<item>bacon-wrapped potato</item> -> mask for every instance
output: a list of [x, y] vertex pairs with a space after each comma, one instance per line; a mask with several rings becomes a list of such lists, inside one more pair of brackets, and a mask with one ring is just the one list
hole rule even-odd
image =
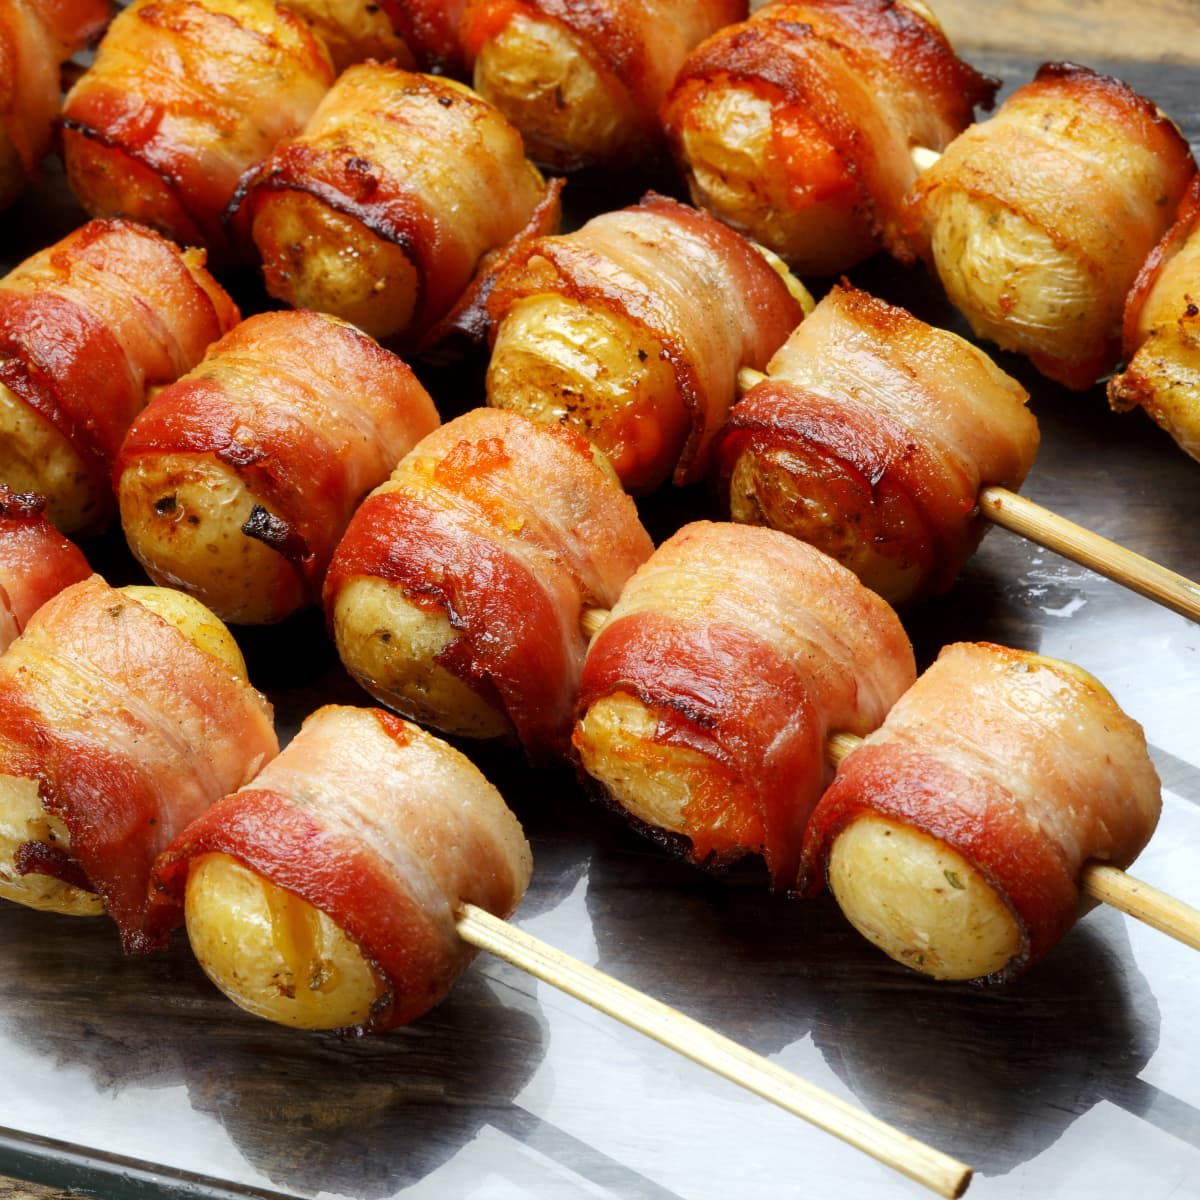
[[55, 244], [22, 262], [0, 281], [0, 477], [15, 490], [45, 495], [49, 518], [66, 533], [102, 530], [116, 512], [110, 476], [117, 451], [133, 418], [145, 404], [148, 389], [172, 381], [199, 362], [207, 346], [239, 320], [238, 308], [205, 268], [202, 251], [182, 250], [149, 229], [124, 220], [93, 220]]
[[717, 29], [746, 17], [746, 0], [653, 0], [652, 4], [630, 0], [467, 0], [460, 31], [476, 89], [499, 107], [522, 132], [532, 158], [559, 171], [591, 165], [631, 167], [663, 147], [658, 108], [688, 52]]
[[215, 265], [222, 267], [248, 258], [250, 248], [233, 244], [224, 217], [243, 174], [266, 155], [277, 142], [301, 129], [335, 78], [329, 52], [301, 15], [271, 0], [135, 0], [114, 19], [98, 47], [95, 59], [67, 95], [63, 110], [63, 149], [69, 184], [82, 206], [93, 216], [123, 215], [152, 226], [183, 244], [206, 246]]
[[59, 532], [45, 516], [45, 498], [31, 493], [14, 493], [6, 484], [0, 483], [0, 654], [12, 642], [41, 604], [64, 588], [89, 576], [92, 572], [83, 552]]
[[846, 284], [835, 286], [771, 359], [766, 378], [743, 395], [714, 444], [713, 469], [722, 501], [735, 521], [773, 526], [832, 554], [893, 605], [948, 589], [987, 528], [976, 503], [981, 489], [992, 485], [1018, 490], [1033, 462], [1040, 435], [1024, 389], [974, 345]]
[[411, 1021], [442, 1000], [476, 953], [454, 929], [458, 909], [467, 902], [505, 918], [516, 908], [529, 882], [532, 858], [519, 824], [499, 794], [466, 757], [435, 737], [382, 710], [327, 706], [309, 716], [294, 739], [250, 784], [219, 802], [179, 836], [160, 859], [155, 873], [164, 899], [183, 906], [190, 943], [205, 971], [228, 997], [255, 1014], [289, 1026], [377, 1032]]
[[267, 292], [290, 305], [334, 313], [381, 339], [404, 334], [410, 342], [440, 319], [465, 291], [484, 256], [521, 232], [535, 215], [547, 233], [558, 227], [557, 189], [548, 189], [540, 173], [525, 157], [519, 132], [492, 106], [459, 83], [370, 62], [345, 71], [299, 135], [285, 141], [248, 177], [236, 222], [248, 230], [261, 257]]
[[161, 588], [113, 588], [94, 576], [64, 589], [41, 606], [0, 660], [0, 895], [34, 908], [75, 915], [108, 913], [116, 923], [126, 951], [144, 951], [162, 943], [169, 925], [150, 911], [150, 871], [157, 854], [211, 803], [249, 780], [278, 750], [268, 702], [248, 684], [240, 651], [224, 626], [194, 598]]
[[833, 730], [863, 734], [875, 728], [916, 676], [912, 651], [896, 613], [835, 560], [773, 529], [696, 522], [669, 538], [633, 576], [589, 649], [582, 676], [573, 744], [588, 775], [633, 823], [701, 865], [720, 865], [752, 853], [763, 856], [775, 889], [799, 888], [801, 843], [809, 816], [833, 774], [827, 760], [826, 739]]
[[325, 605], [338, 651], [349, 672], [381, 703], [447, 733], [482, 738], [516, 736], [533, 762], [554, 761], [567, 753], [577, 684], [587, 646], [582, 624], [586, 609], [611, 607], [629, 575], [653, 549], [632, 501], [594, 457], [586, 442], [570, 430], [537, 424], [515, 413], [480, 408], [454, 420], [425, 437], [357, 511], [333, 558], [325, 586]]
[[1081, 868], [1091, 859], [1126, 868], [1150, 839], [1161, 806], [1160, 787], [1141, 729], [1094, 678], [1076, 666], [1035, 654], [986, 644], [949, 645], [862, 746], [850, 753], [812, 817], [804, 854], [817, 887], [823, 874], [851, 923], [891, 957], [937, 979], [1009, 979], [1042, 958], [1079, 916]]
[[1124, 301], [1144, 261], [1166, 230], [1196, 168], [1185, 139], [1167, 117], [1121, 81], [1073, 64], [1046, 64], [1032, 81], [1011, 95], [992, 118], [963, 132], [919, 179], [911, 198], [911, 247], [931, 263], [951, 299], [979, 336], [1027, 357], [1040, 372], [1071, 389], [1086, 389], [1118, 362]]
[[192, 593], [225, 620], [245, 624], [272, 623], [319, 599], [326, 566], [357, 504], [366, 493], [385, 480], [399, 459], [440, 422], [433, 402], [406, 364], [354, 327], [328, 315], [306, 312], [268, 312], [247, 319], [210, 347], [202, 363], [161, 392], [132, 424], [117, 458], [115, 477], [122, 523], [129, 545], [152, 579]]
[[757, 9], [748, 21], [719, 31], [694, 50], [685, 61], [663, 106], [663, 126], [694, 201], [779, 254], [799, 273], [831, 274], [848, 269], [881, 247], [900, 248], [899, 227], [905, 197], [918, 175], [911, 152], [915, 145], [939, 152], [972, 121], [976, 106], [990, 108], [997, 85], [957, 57], [923, 0], [776, 0]]
[[1107, 384], [1111, 406], [1119, 412], [1139, 406], [1192, 457], [1200, 461], [1200, 231], [1200, 175], [1195, 175], [1176, 220], [1145, 263], [1126, 301], [1123, 332], [1126, 367]]
[[526, 241], [509, 254], [486, 299], [492, 351], [486, 379], [488, 404], [575, 428], [606, 454], [627, 490], [646, 493], [672, 476], [681, 485], [703, 477], [709, 445], [735, 399], [738, 368], [760, 369], [801, 319], [810, 297], [780, 262], [704, 212], [662, 196], [649, 195], [638, 205], [595, 217], [574, 233]]
[[10, 205], [31, 178], [37, 174], [41, 161], [52, 147], [54, 123], [59, 114], [62, 91], [59, 77], [62, 64], [101, 32], [111, 13], [110, 0], [0, 0], [0, 211]]

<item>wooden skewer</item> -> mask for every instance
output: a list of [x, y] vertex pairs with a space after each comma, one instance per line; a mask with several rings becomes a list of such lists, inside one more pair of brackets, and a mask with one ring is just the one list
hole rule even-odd
[[[1083, 864], [1081, 886], [1085, 894], [1157, 929], [1194, 949], [1200, 950], [1200, 910], [1193, 907], [1129, 875], [1123, 869], [1094, 860]], [[848, 733], [834, 733], [827, 743], [827, 758], [835, 768], [861, 744], [861, 739]]]
[[[978, 501], [982, 515], [999, 525], [1055, 552], [1190, 619], [1200, 621], [1200, 585], [1005, 488], [987, 486], [979, 494]], [[744, 392], [770, 376], [744, 367], [738, 374], [739, 391]]]
[[775, 1064], [674, 1009], [557, 950], [482, 909], [468, 904], [458, 910], [457, 931], [464, 940], [497, 956], [768, 1101], [826, 1131], [940, 1195], [954, 1199], [964, 1194], [973, 1174], [971, 1167], [921, 1142]]

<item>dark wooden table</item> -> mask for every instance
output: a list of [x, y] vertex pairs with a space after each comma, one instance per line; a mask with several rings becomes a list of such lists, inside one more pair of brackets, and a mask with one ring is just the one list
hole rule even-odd
[[[147, 959], [124, 959], [106, 926], [0, 908], [0, 1151], [1, 1197], [46, 1197], [71, 1187], [105, 1197], [409, 1197], [694, 1200], [765, 1196], [915, 1197], [925, 1193], [881, 1166], [499, 962], [482, 957], [446, 1004], [415, 1025], [382, 1038], [353, 1041], [282, 1031], [240, 1013], [212, 991], [182, 944]], [[567, 774], [531, 774], [508, 752], [484, 750], [477, 757], [522, 817], [535, 849], [536, 878], [516, 923], [573, 955], [595, 964], [977, 1167], [973, 1198], [1200, 1197], [1200, 960], [1190, 951], [1105, 909], [1087, 916], [1041, 968], [1010, 988], [988, 991], [918, 979], [865, 947], [826, 900], [799, 905], [768, 897], [749, 868], [717, 881], [673, 862], [586, 802]], [[1163, 823], [1134, 873], [1200, 905], [1200, 628], [1003, 531], [992, 532], [951, 593], [905, 616], [923, 663], [950, 639], [994, 640], [1072, 659], [1095, 673], [1146, 728], [1166, 791]], [[1110, 414], [1101, 391], [1073, 396], [1045, 384], [1015, 360], [1001, 359], [1033, 392], [1044, 444], [1024, 494], [1191, 577], [1200, 576], [1200, 468], [1140, 416]], [[1200, 144], [1195, 58], [1200, 52], [1200, 13], [1193, 0], [941, 2], [935, 5], [965, 55], [1016, 85], [1045, 57], [1070, 57], [1114, 70], [1157, 101]], [[324, 698], [365, 702], [335, 664], [318, 620], [306, 617], [243, 637], [255, 680], [272, 695], [285, 731]], [[65, 230], [79, 214], [51, 187], [0, 218], [0, 267], [22, 246]], [[856, 274], [861, 283], [944, 324], [957, 324], [927, 278], [877, 261]], [[705, 506], [704, 496], [673, 497], [655, 517], [660, 525]], [[111, 545], [114, 571], [132, 570]]]

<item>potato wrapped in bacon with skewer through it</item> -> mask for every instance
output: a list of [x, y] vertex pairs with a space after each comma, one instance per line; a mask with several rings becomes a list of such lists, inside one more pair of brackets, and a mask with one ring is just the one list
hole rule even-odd
[[66, 588], [42, 605], [0, 660], [0, 895], [28, 906], [67, 914], [90, 915], [106, 911], [115, 920], [126, 951], [145, 951], [162, 943], [169, 929], [150, 909], [150, 869], [159, 852], [211, 803], [249, 780], [278, 750], [269, 704], [247, 681], [240, 651], [224, 626], [197, 601], [178, 592], [156, 588], [113, 589], [95, 576]]
[[116, 463], [116, 483], [122, 522], [129, 545], [153, 580], [189, 591], [227, 621], [245, 624], [271, 623], [319, 600], [326, 566], [361, 497], [386, 479], [398, 460], [440, 422], [433, 402], [406, 364], [354, 327], [322, 313], [285, 311], [253, 315], [215, 343], [194, 370], [158, 394], [129, 429]]
[[381, 703], [447, 733], [480, 738], [515, 736], [534, 762], [556, 761], [567, 753], [577, 685], [587, 645], [582, 625], [585, 610], [613, 605], [629, 575], [653, 550], [633, 503], [584, 440], [570, 430], [537, 424], [515, 413], [480, 408], [454, 420], [425, 437], [357, 511], [337, 549], [326, 580], [325, 605], [338, 651], [349, 672]]
[[63, 149], [69, 185], [80, 203], [92, 216], [122, 215], [155, 227], [182, 244], [205, 246], [217, 269], [251, 259], [251, 248], [232, 243], [225, 225], [226, 211], [245, 172], [267, 155], [276, 143], [301, 129], [335, 78], [328, 51], [301, 15], [271, 0], [136, 0], [116, 16], [100, 43], [94, 61], [68, 93], [63, 108]]
[[1200, 461], [1200, 174], [1194, 176], [1176, 221], [1148, 259], [1126, 301], [1123, 342], [1127, 365], [1108, 383], [1108, 397], [1113, 408], [1121, 412], [1139, 406], [1192, 457]]
[[62, 91], [60, 77], [62, 64], [100, 33], [113, 11], [108, 0], [0, 0], [0, 211], [9, 206], [31, 178], [36, 177], [42, 160], [52, 149], [54, 123], [59, 114]]
[[202, 251], [182, 250], [150, 229], [121, 220], [94, 220], [21, 263], [0, 281], [0, 477], [16, 491], [45, 495], [49, 518], [64, 532], [94, 532], [105, 527], [116, 511], [110, 475], [120, 442], [151, 388], [172, 381], [197, 364], [207, 347], [240, 319], [236, 306], [204, 266]]
[[460, 31], [476, 89], [500, 108], [521, 131], [532, 158], [558, 171], [590, 166], [634, 167], [664, 146], [658, 109], [687, 53], [715, 30], [746, 17], [746, 0], [582, 0], [467, 0]]
[[914, 145], [941, 152], [972, 120], [976, 106], [990, 109], [997, 84], [958, 58], [922, 0], [778, 0], [757, 9], [748, 21], [719, 31], [688, 55], [663, 106], [663, 124], [694, 201], [777, 253], [801, 274], [831, 274], [848, 269], [883, 246], [898, 248], [903, 202], [918, 173], [911, 154]]
[[261, 257], [267, 292], [289, 304], [337, 314], [380, 339], [402, 336], [411, 343], [442, 317], [466, 289], [485, 255], [506, 243], [534, 220], [541, 231], [558, 229], [557, 188], [550, 188], [525, 156], [519, 133], [496, 109], [459, 83], [369, 62], [345, 71], [299, 135], [282, 142], [245, 182], [235, 224], [248, 231]]
[[88, 577], [92, 571], [82, 551], [59, 532], [45, 516], [45, 499], [35, 494], [14, 492], [0, 482], [0, 654], [15, 639], [40, 605], [66, 587]]
[[1160, 787], [1140, 726], [1126, 715], [1099, 682], [1076, 666], [1033, 653], [985, 644], [950, 645], [890, 712], [882, 726], [846, 757], [812, 818], [804, 849], [810, 878], [818, 888], [824, 874], [850, 922], [891, 957], [936, 978], [1005, 980], [1036, 963], [1056, 944], [1080, 913], [1082, 867], [1091, 859], [1126, 868], [1149, 840], [1160, 814]]
[[735, 399], [740, 367], [760, 369], [801, 319], [811, 299], [780, 262], [704, 212], [665, 197], [650, 195], [634, 206], [595, 217], [573, 233], [523, 242], [500, 269], [486, 298], [492, 352], [487, 374], [487, 403], [576, 429], [605, 453], [628, 491], [648, 492], [672, 476], [680, 485], [704, 477], [709, 445]]
[[768, 363], [767, 377], [743, 395], [714, 444], [713, 469], [723, 501], [735, 521], [771, 525], [831, 554], [894, 605], [948, 589], [987, 528], [978, 508], [980, 489], [994, 484], [1017, 490], [1034, 461], [1039, 439], [1036, 420], [1026, 406], [1027, 393], [974, 345], [846, 284], [834, 287]]
[[1196, 168], [1186, 141], [1168, 118], [1124, 83], [1075, 64], [1044, 64], [1033, 81], [1011, 95], [992, 118], [963, 132], [919, 179], [910, 201], [910, 248], [931, 263], [951, 299], [979, 336], [1027, 357], [1046, 376], [1072, 389], [1086, 389], [1116, 364], [1120, 351], [1122, 313], [1127, 295], [1145, 259], [1167, 229]]
[[160, 859], [156, 871], [163, 902], [184, 908], [190, 943], [205, 971], [226, 995], [253, 1014], [301, 1028], [354, 1028], [356, 1032], [378, 1032], [414, 1020], [442, 1000], [476, 953], [454, 928], [458, 910], [466, 902], [505, 918], [516, 908], [529, 882], [532, 857], [519, 823], [496, 790], [467, 758], [427, 732], [379, 709], [326, 706], [309, 716], [294, 739], [252, 782], [212, 807], [177, 838]]
[[665, 541], [631, 579], [588, 651], [581, 683], [573, 744], [588, 775], [637, 826], [703, 865], [721, 865], [750, 854], [762, 854], [776, 890], [800, 887], [800, 847], [809, 816], [832, 776], [826, 755], [826, 737], [834, 730], [863, 734], [875, 728], [916, 676], [912, 651], [900, 621], [886, 603], [828, 556], [778, 531], [730, 524], [695, 523]]

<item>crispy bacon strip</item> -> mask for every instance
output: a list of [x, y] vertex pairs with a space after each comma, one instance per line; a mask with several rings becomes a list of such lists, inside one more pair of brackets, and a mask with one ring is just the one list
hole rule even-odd
[[424, 70], [460, 77], [466, 72], [466, 65], [460, 30], [464, 11], [470, 0], [379, 0], [380, 6]]
[[41, 161], [52, 147], [54, 123], [61, 107], [60, 66], [99, 34], [112, 12], [108, 0], [0, 0], [0, 210], [10, 205], [29, 179], [37, 175]]
[[892, 709], [883, 725], [843, 762], [834, 782], [815, 811], [805, 843], [805, 858], [814, 889], [819, 887], [831, 847], [841, 831], [862, 814], [876, 814], [913, 827], [947, 844], [984, 875], [1011, 910], [1020, 930], [1020, 951], [999, 976], [1007, 979], [1034, 964], [1060, 939], [1079, 914], [1081, 868], [1091, 858], [1126, 868], [1150, 839], [1161, 805], [1159, 784], [1141, 729], [1093, 679], [1033, 654], [992, 645], [959, 643], [944, 648], [934, 664]]
[[91, 575], [91, 569], [82, 551], [55, 529], [46, 517], [44, 498], [30, 493], [17, 494], [0, 482], [0, 652], [6, 649], [40, 605], [66, 587]]
[[1200, 174], [1195, 175], [1184, 198], [1176, 220], [1148, 258], [1126, 300], [1123, 331], [1123, 348], [1127, 366], [1108, 382], [1108, 396], [1114, 411], [1141, 408], [1191, 456], [1200, 460], [1200, 233]]
[[117, 924], [123, 947], [129, 952], [149, 950], [163, 941], [167, 930], [149, 918], [149, 871], [156, 855], [211, 803], [248, 780], [278, 749], [267, 700], [213, 656], [193, 645], [178, 629], [94, 576], [59, 592], [33, 615], [25, 630], [0, 659], [0, 774], [37, 780], [44, 809], [64, 822], [70, 834], [70, 857], [31, 855], [22, 868], [58, 876], [97, 892]]
[[[557, 760], [567, 748], [578, 680], [586, 648], [580, 624], [584, 608], [612, 606], [630, 574], [653, 550], [632, 502], [595, 463], [585, 442], [569, 430], [539, 425], [510, 412], [481, 408], [449, 422], [423, 440], [359, 509], [334, 555], [325, 586], [325, 608], [332, 615], [342, 589], [357, 578], [377, 578], [397, 584], [411, 602], [448, 618], [458, 636], [438, 654], [438, 663], [494, 704], [512, 725], [531, 760]], [[374, 691], [382, 701], [403, 710], [403, 699]]]
[[203, 253], [181, 250], [149, 229], [121, 220], [95, 220], [23, 262], [0, 281], [0, 385], [57, 434], [85, 482], [86, 504], [76, 507], [56, 493], [53, 481], [44, 478], [46, 463], [22, 457], [38, 450], [10, 437], [0, 449], [1, 472], [10, 481], [46, 494], [51, 518], [66, 531], [101, 528], [113, 515], [110, 474], [120, 442], [151, 387], [172, 381], [199, 361], [208, 345], [238, 321], [239, 313], [234, 303], [203, 266]]
[[459, 906], [469, 902], [504, 918], [512, 913], [528, 885], [531, 867], [530, 851], [518, 823], [497, 792], [465, 757], [415, 726], [380, 710], [325, 706], [310, 716], [294, 739], [248, 786], [217, 803], [178, 837], [160, 859], [155, 874], [164, 901], [176, 910], [182, 904], [189, 864], [206, 853], [222, 852], [327, 914], [352, 939], [385, 982], [385, 990], [360, 1032], [377, 1032], [410, 1022], [441, 1001], [476, 952], [456, 935], [455, 922]]
[[[298, 307], [315, 307], [353, 321], [374, 336], [416, 338], [444, 315], [466, 289], [482, 259], [522, 230], [548, 194], [544, 179], [526, 157], [519, 133], [495, 108], [459, 84], [377, 63], [352, 67], [341, 76], [298, 136], [283, 141], [246, 181], [236, 223], [250, 232], [263, 260], [265, 283], [270, 294]], [[557, 229], [557, 204], [550, 227]]]
[[1167, 229], [1196, 168], [1187, 143], [1173, 123], [1150, 102], [1123, 83], [1080, 66], [1059, 63], [1042, 66], [1034, 80], [1011, 95], [992, 118], [962, 133], [918, 182], [910, 202], [911, 248], [932, 263], [952, 299], [978, 335], [1029, 357], [1040, 372], [1070, 388], [1085, 389], [1118, 361], [1124, 301], [1145, 259]]
[[[131, 547], [155, 579], [190, 590], [226, 619], [246, 619], [244, 612], [224, 613], [221, 594], [209, 594], [208, 545], [222, 536], [257, 538], [279, 553], [271, 570], [249, 584], [253, 595], [264, 599], [265, 619], [278, 619], [299, 605], [318, 602], [327, 564], [360, 498], [384, 480], [401, 457], [440, 422], [432, 400], [405, 363], [352, 326], [312, 312], [272, 312], [250, 317], [213, 345], [197, 368], [160, 393], [131, 426], [117, 459], [116, 476], [124, 523]], [[248, 514], [222, 503], [193, 514], [179, 493], [186, 466], [199, 460], [240, 482], [254, 508]]]
[[715, 30], [747, 16], [746, 0], [467, 0], [459, 34], [477, 86], [521, 128], [534, 159], [564, 170], [598, 163], [626, 167], [647, 157], [663, 145], [658, 109], [687, 53]]
[[898, 234], [904, 199], [918, 174], [910, 153], [914, 145], [940, 151], [971, 122], [976, 107], [990, 108], [998, 82], [982, 75], [957, 56], [927, 9], [894, 0], [778, 0], [758, 8], [746, 22], [720, 30], [688, 55], [663, 106], [663, 124], [694, 200], [770, 247], [800, 270], [828, 274], [847, 269], [882, 245], [906, 253]]
[[276, 143], [301, 129], [335, 78], [328, 52], [301, 16], [268, 0], [135, 0], [115, 18], [101, 42], [94, 62], [65, 97], [63, 116], [63, 146], [69, 182], [78, 200], [93, 216], [124, 215], [153, 226], [182, 243], [205, 246], [219, 267], [246, 257], [246, 249], [230, 242], [223, 218], [243, 174], [266, 156]]
[[[486, 303], [495, 334], [509, 311], [523, 300], [547, 294], [563, 297], [585, 313], [588, 307], [616, 314], [656, 344], [674, 373], [675, 391], [656, 411], [614, 410], [593, 425], [587, 395], [574, 397], [566, 419], [607, 453], [625, 484], [646, 491], [672, 474], [680, 486], [704, 476], [710, 443], [734, 402], [739, 367], [761, 368], [803, 316], [803, 308], [777, 269], [745, 239], [704, 212], [653, 193], [634, 206], [595, 217], [574, 233], [528, 241], [520, 246], [497, 277]], [[520, 388], [509, 398], [489, 393], [489, 402], [520, 407]]]
[[893, 604], [947, 590], [987, 529], [976, 504], [980, 489], [992, 485], [1018, 490], [1032, 464], [1038, 444], [1037, 422], [1026, 406], [1027, 393], [977, 348], [845, 283], [832, 289], [768, 364], [769, 379], [751, 389], [735, 407], [714, 448], [714, 470], [722, 497], [736, 520], [770, 525], [808, 541], [839, 559]]
[[587, 727], [600, 701], [633, 696], [651, 714], [653, 731], [644, 747], [616, 751], [613, 769], [617, 776], [630, 771], [628, 759], [651, 758], [665, 750], [686, 772], [687, 792], [676, 827], [650, 831], [677, 843], [694, 862], [720, 865], [752, 852], [763, 855], [775, 889], [795, 889], [800, 883], [800, 844], [810, 814], [833, 774], [826, 762], [825, 739], [832, 730], [870, 731], [916, 677], [911, 647], [895, 613], [831, 558], [777, 531], [727, 524], [695, 523], [669, 538], [632, 578], [590, 648], [581, 681], [575, 742], [578, 749], [591, 735]]

